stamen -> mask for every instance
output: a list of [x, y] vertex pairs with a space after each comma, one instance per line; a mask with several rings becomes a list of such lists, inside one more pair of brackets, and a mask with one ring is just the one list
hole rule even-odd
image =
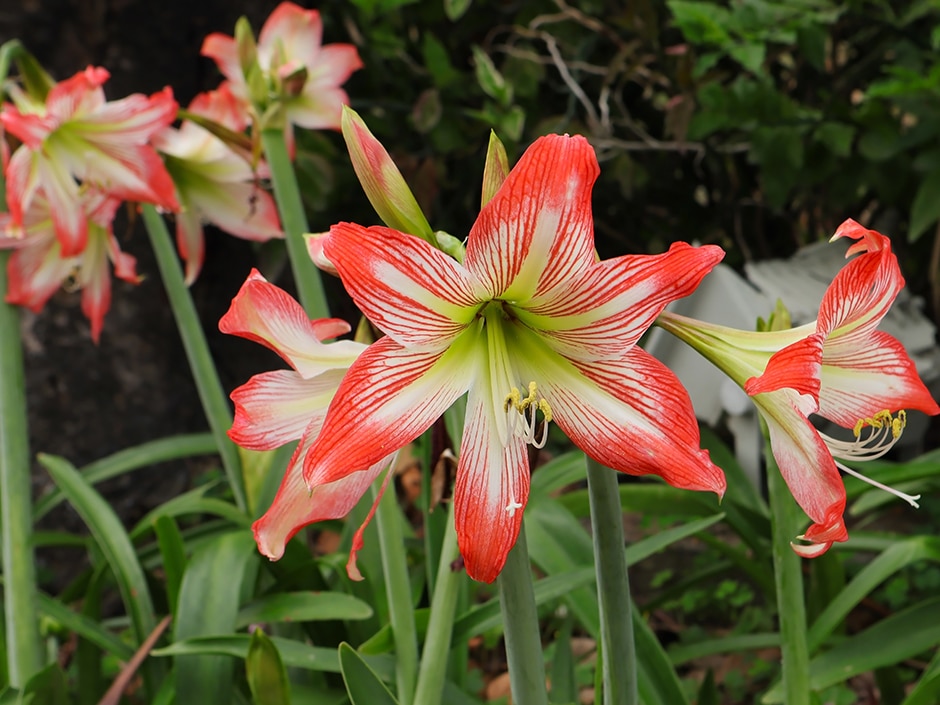
[[[552, 419], [552, 412], [550, 404], [539, 392], [536, 382], [531, 381], [528, 386], [528, 393], [526, 397], [522, 397], [520, 390], [514, 386], [504, 398], [504, 409], [508, 416], [508, 425], [510, 434], [515, 435], [517, 430], [526, 443], [530, 444], [537, 448], [543, 448], [548, 439], [548, 426]], [[539, 426], [537, 415], [540, 410], [542, 412], [541, 437], [536, 440], [536, 433]], [[520, 418], [522, 425], [520, 429]]]
[[846, 473], [902, 499], [915, 508], [919, 507], [917, 501], [922, 495], [910, 495], [878, 482], [839, 462], [838, 459], [867, 461], [882, 457], [897, 443], [906, 425], [906, 410], [899, 410], [896, 416], [887, 410], [882, 410], [871, 417], [860, 419], [853, 429], [855, 441], [844, 441], [833, 438], [823, 433], [819, 433], [836, 460], [837, 467]]

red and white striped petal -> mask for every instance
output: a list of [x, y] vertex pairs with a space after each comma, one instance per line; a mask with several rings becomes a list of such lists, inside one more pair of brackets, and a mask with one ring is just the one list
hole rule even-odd
[[213, 59], [219, 70], [229, 81], [228, 85], [233, 95], [243, 100], [247, 97], [247, 88], [239, 60], [237, 46], [234, 38], [224, 34], [216, 32], [208, 35], [204, 40], [200, 51], [201, 55]]
[[511, 437], [506, 445], [501, 442], [488, 385], [480, 378], [470, 390], [453, 497], [458, 543], [469, 577], [490, 584], [498, 576], [518, 536], [529, 494], [530, 474], [525, 441], [518, 437]]
[[70, 275], [74, 269], [76, 262], [74, 258], [61, 258], [60, 248], [53, 236], [47, 238], [30, 238], [29, 242], [18, 247], [7, 262], [8, 284], [5, 300], [9, 303], [24, 306], [38, 313], [49, 299]]
[[40, 155], [36, 160], [37, 173], [48, 203], [57, 238], [61, 247], [61, 256], [66, 257], [80, 254], [86, 247], [88, 236], [88, 221], [82, 202], [78, 185], [63, 164], [54, 159], [48, 159]]
[[523, 303], [532, 297], [545, 294], [561, 284], [577, 278], [594, 263], [593, 223], [590, 200], [592, 187], [600, 171], [593, 148], [582, 136], [549, 135], [538, 139], [528, 148], [495, 195], [483, 209], [470, 232], [464, 264], [487, 288], [489, 296]]
[[366, 347], [362, 344], [351, 341], [338, 341], [324, 345], [317, 336], [317, 329], [297, 302], [284, 291], [266, 280], [257, 270], [253, 269], [232, 302], [231, 306], [219, 323], [220, 330], [224, 333], [240, 336], [259, 343], [275, 351], [305, 378], [315, 377], [327, 370], [337, 368], [346, 369]]
[[457, 262], [419, 238], [380, 226], [367, 228], [349, 223], [333, 225], [323, 245], [323, 252], [339, 273], [346, 289], [369, 320], [394, 340], [403, 345], [429, 345], [440, 349], [459, 335], [474, 318], [481, 304], [482, 289]]
[[57, 122], [53, 117], [34, 113], [22, 113], [13, 105], [8, 103], [3, 105], [0, 114], [0, 127], [16, 137], [30, 150], [38, 150], [47, 136], [56, 128]]
[[89, 114], [83, 115], [70, 126], [91, 142], [116, 146], [125, 145], [146, 145], [152, 136], [174, 122], [179, 107], [170, 88], [166, 87], [161, 91], [148, 96], [139, 93], [130, 95], [122, 99], [105, 103]]
[[820, 555], [835, 541], [845, 541], [848, 536], [843, 520], [846, 498], [844, 485], [829, 449], [809, 420], [799, 410], [795, 404], [795, 392], [781, 390], [776, 392], [754, 396], [754, 400], [768, 426], [773, 454], [782, 475], [798, 504], [814, 523], [802, 536], [807, 540], [820, 545], [813, 547], [794, 545], [794, 550], [809, 557]]
[[887, 313], [904, 284], [897, 260], [888, 247], [881, 250], [860, 255], [846, 264], [838, 273], [824, 295], [820, 308], [817, 324], [817, 332], [825, 334], [832, 340], [838, 338], [846, 345], [866, 345], [869, 337]]
[[14, 152], [5, 169], [6, 185], [6, 203], [14, 224], [23, 227], [25, 214], [29, 209], [40, 187], [39, 176], [38, 153], [21, 146]]
[[335, 482], [318, 486], [311, 491], [304, 481], [302, 474], [302, 457], [319, 432], [319, 420], [311, 423], [288, 466], [280, 487], [270, 508], [252, 526], [259, 551], [273, 561], [283, 556], [287, 542], [302, 528], [315, 522], [339, 518], [349, 513], [375, 479], [389, 463], [388, 457], [364, 471], [354, 473]]
[[572, 364], [555, 356], [541, 355], [536, 370], [544, 370], [544, 393], [551, 406], [554, 420], [579, 448], [602, 464], [630, 475], [658, 475], [672, 485], [684, 489], [712, 491], [721, 496], [726, 486], [723, 472], [711, 462], [708, 452], [700, 449], [699, 429], [687, 392], [672, 372], [664, 365], [640, 348], [634, 347], [620, 358]]
[[307, 93], [307, 85], [315, 87], [319, 90], [338, 86], [346, 82], [355, 71], [363, 68], [363, 63], [355, 46], [347, 43], [333, 43], [321, 47], [314, 63], [308, 65], [307, 83], [303, 92]]
[[819, 414], [845, 428], [853, 428], [860, 419], [869, 418], [884, 410], [915, 409], [931, 415], [940, 413], [940, 408], [918, 374], [914, 364], [901, 343], [887, 333], [876, 331], [871, 333], [865, 349], [857, 349], [853, 346], [827, 346], [823, 355], [820, 379], [822, 384], [819, 399]]
[[725, 255], [718, 246], [693, 247], [679, 241], [673, 244], [668, 252], [660, 255], [625, 256], [593, 264], [583, 275], [575, 279], [565, 288], [537, 298], [518, 311], [518, 317], [531, 328], [538, 330], [555, 349], [570, 358], [587, 361], [620, 354], [635, 343], [669, 303], [693, 292], [702, 280]]
[[85, 70], [79, 72], [67, 79], [58, 83], [50, 90], [46, 100], [46, 107], [48, 114], [60, 124], [93, 112], [105, 104], [104, 92], [101, 87], [110, 77], [109, 71], [101, 67], [88, 66]]
[[772, 355], [761, 375], [748, 379], [744, 387], [746, 393], [751, 396], [787, 388], [796, 392], [800, 397], [797, 403], [800, 410], [805, 416], [818, 410], [821, 387], [821, 372], [824, 349], [824, 334], [814, 333], [781, 349]]
[[843, 237], [847, 237], [858, 241], [851, 245], [846, 253], [846, 257], [863, 252], [874, 252], [884, 249], [890, 250], [890, 239], [879, 232], [865, 228], [856, 221], [850, 218], [843, 222], [829, 241], [832, 242]]
[[229, 234], [248, 240], [260, 242], [283, 237], [276, 205], [271, 195], [255, 183], [206, 183], [203, 188], [192, 189], [188, 195], [192, 202], [201, 212], [206, 219]]
[[205, 255], [205, 248], [204, 233], [201, 215], [198, 209], [188, 204], [185, 199], [181, 199], [181, 210], [175, 214], [176, 226], [176, 241], [179, 252], [185, 263], [185, 282], [187, 286], [191, 286], [197, 278], [203, 264]]
[[474, 364], [484, 352], [476, 331], [469, 331], [443, 350], [433, 351], [402, 347], [390, 337], [385, 337], [369, 346], [349, 369], [331, 404], [320, 436], [304, 460], [304, 476], [310, 487], [335, 481], [351, 473], [368, 467], [413, 441], [465, 392], [471, 384]]
[[315, 420], [319, 419], [318, 428], [321, 423], [346, 370], [330, 370], [306, 380], [293, 370], [276, 370], [255, 375], [249, 381], [232, 392], [231, 397], [235, 405], [235, 418], [228, 435], [235, 443], [246, 448], [261, 450], [270, 450], [301, 438], [305, 429]]

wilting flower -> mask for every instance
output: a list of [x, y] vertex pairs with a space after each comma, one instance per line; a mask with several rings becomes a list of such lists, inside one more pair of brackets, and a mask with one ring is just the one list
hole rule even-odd
[[85, 248], [78, 254], [64, 255], [54, 227], [54, 210], [42, 190], [35, 194], [23, 216], [22, 226], [15, 224], [8, 213], [0, 214], [0, 248], [12, 248], [16, 250], [8, 261], [8, 283], [7, 302], [25, 306], [38, 313], [59, 287], [65, 284], [82, 290], [82, 310], [91, 323], [91, 337], [98, 343], [104, 316], [110, 307], [111, 285], [108, 262], [113, 265], [115, 277], [137, 284], [136, 262], [133, 257], [121, 251], [112, 229], [112, 222], [121, 201], [93, 189], [85, 189], [80, 193], [78, 205], [87, 235]]
[[[348, 102], [348, 96], [341, 86], [362, 63], [355, 47], [350, 44], [322, 44], [322, 22], [318, 10], [305, 10], [292, 2], [282, 2], [269, 16], [260, 33], [254, 57], [243, 45], [241, 58], [239, 45], [235, 38], [219, 33], [210, 34], [203, 43], [202, 54], [213, 59], [229, 83], [232, 92], [243, 104], [246, 110], [260, 99], [266, 103], [255, 107], [258, 117], [272, 98], [283, 108], [287, 126], [286, 134], [290, 140], [292, 124], [310, 129], [339, 128], [341, 107]], [[256, 85], [263, 87], [259, 95]]]
[[[367, 346], [352, 341], [322, 342], [350, 331], [349, 324], [337, 319], [310, 320], [297, 302], [281, 289], [265, 280], [256, 270], [252, 271], [219, 323], [220, 331], [254, 340], [277, 352], [293, 368], [257, 374], [232, 393], [236, 414], [229, 436], [242, 447], [268, 451], [294, 441], [301, 440], [290, 462], [272, 506], [252, 526], [260, 552], [272, 559], [281, 558], [288, 540], [302, 527], [313, 522], [343, 517], [349, 512], [380, 472], [389, 466], [389, 458], [383, 458], [371, 467], [309, 490], [302, 477], [302, 457], [319, 433], [329, 404], [346, 370]], [[355, 547], [350, 561], [351, 571], [355, 571]]]
[[342, 380], [319, 435], [304, 458], [303, 478], [313, 490], [363, 470], [415, 439], [465, 392], [470, 391], [454, 495], [457, 536], [469, 575], [487, 583], [497, 577], [518, 534], [530, 487], [526, 444], [544, 445], [548, 425], [554, 421], [584, 451], [605, 465], [633, 475], [656, 474], [677, 487], [724, 492], [724, 476], [699, 446], [699, 432], [688, 396], [673, 373], [634, 344], [668, 302], [690, 293], [723, 255], [719, 247], [677, 244], [660, 256], [626, 256], [600, 262], [595, 261], [590, 195], [599, 170], [592, 148], [582, 137], [548, 136], [531, 146], [481, 213], [470, 232], [463, 265], [418, 237], [387, 228], [342, 223], [333, 227], [323, 243], [323, 252], [364, 314], [387, 335], [361, 354]]
[[[905, 284], [888, 238], [849, 219], [837, 231], [832, 240], [847, 237], [855, 240], [846, 255], [860, 254], [840, 270], [823, 297], [817, 321], [801, 327], [777, 332], [745, 332], [701, 322], [666, 312], [656, 323], [685, 341], [724, 371], [752, 397], [768, 427], [773, 453], [781, 472], [798, 503], [814, 522], [800, 538], [809, 545], [794, 545], [794, 551], [809, 558], [823, 554], [834, 542], [848, 539], [843, 519], [846, 496], [839, 469], [893, 492], [916, 506], [915, 499], [864, 478], [839, 460], [865, 460], [880, 457], [891, 448], [903, 430], [906, 408], [938, 414], [940, 409], [920, 379], [914, 365], [899, 341], [876, 328]], [[808, 417], [814, 413], [852, 431], [855, 441], [838, 440], [816, 430]]]
[[[190, 120], [184, 120], [179, 128], [167, 127], [153, 138], [153, 146], [165, 155], [166, 166], [175, 183], [180, 210], [176, 217], [177, 245], [186, 263], [186, 282], [190, 285], [198, 275], [204, 258], [203, 222], [208, 222], [235, 236], [254, 241], [263, 241], [283, 236], [274, 200], [257, 182], [266, 169], [262, 163], [253, 169], [248, 159], [206, 128]], [[197, 95], [187, 112], [207, 119], [235, 133], [240, 133], [246, 127], [239, 104], [224, 83], [220, 89]]]
[[8, 207], [14, 224], [24, 225], [24, 215], [41, 188], [49, 204], [62, 257], [77, 255], [85, 248], [89, 222], [82, 204], [81, 190], [92, 187], [110, 198], [149, 202], [173, 211], [178, 207], [172, 182], [160, 158], [148, 142], [152, 135], [171, 123], [176, 115], [177, 105], [169, 88], [150, 97], [134, 94], [118, 101], [107, 102], [101, 87], [110, 75], [104, 68], [89, 67], [71, 78], [56, 84], [40, 105], [17, 91], [12, 94], [20, 99], [19, 105], [5, 104], [0, 118], [3, 128], [24, 142], [13, 154], [6, 169]]

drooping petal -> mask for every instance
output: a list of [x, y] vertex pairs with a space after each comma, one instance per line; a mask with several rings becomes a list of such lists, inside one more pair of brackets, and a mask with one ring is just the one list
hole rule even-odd
[[310, 378], [330, 369], [348, 367], [366, 346], [352, 341], [337, 341], [324, 346], [316, 335], [317, 329], [297, 302], [280, 288], [268, 282], [257, 270], [253, 269], [233, 300], [230, 308], [219, 322], [219, 328], [224, 333], [240, 336], [259, 343], [275, 351], [305, 378]]
[[181, 200], [181, 210], [175, 215], [176, 225], [176, 241], [179, 252], [185, 263], [185, 282], [187, 286], [191, 286], [197, 278], [203, 264], [205, 253], [204, 233], [201, 215], [198, 209]]
[[557, 424], [584, 452], [604, 465], [632, 475], [658, 475], [672, 485], [684, 489], [712, 491], [721, 496], [726, 487], [723, 472], [711, 462], [708, 452], [700, 449], [699, 429], [687, 392], [672, 372], [664, 365], [640, 348], [635, 347], [619, 358], [572, 364], [553, 354], [533, 352], [527, 359], [535, 371], [542, 371], [546, 396]]
[[465, 266], [483, 282], [492, 297], [524, 302], [534, 296], [545, 294], [561, 284], [579, 276], [594, 263], [593, 223], [590, 200], [592, 187], [600, 171], [593, 148], [583, 137], [549, 135], [536, 140], [513, 168], [497, 193], [482, 210], [468, 237]]
[[7, 262], [8, 288], [5, 299], [9, 303], [24, 306], [38, 313], [49, 299], [69, 276], [75, 267], [74, 258], [61, 258], [59, 244], [52, 237], [44, 239], [37, 239], [16, 249]]
[[28, 210], [40, 186], [39, 180], [38, 153], [21, 146], [14, 152], [5, 169], [6, 185], [6, 203], [14, 224], [21, 227], [24, 223], [24, 215]]
[[92, 339], [97, 345], [99, 341], [105, 315], [110, 308], [111, 298], [111, 278], [108, 266], [108, 241], [109, 233], [96, 226], [91, 229], [87, 245], [81, 256], [81, 267], [78, 273], [78, 281], [82, 288], [81, 309], [90, 322]]
[[762, 374], [747, 380], [744, 389], [747, 394], [752, 396], [787, 388], [799, 393], [798, 407], [805, 416], [818, 410], [821, 385], [820, 375], [822, 364], [824, 344], [824, 334], [814, 333], [785, 347], [773, 354]]
[[363, 63], [355, 46], [347, 43], [333, 43], [321, 47], [314, 63], [308, 63], [308, 72], [307, 81], [310, 86], [319, 89], [338, 86], [346, 82], [354, 72], [362, 68]]
[[865, 228], [855, 220], [849, 218], [840, 225], [830, 240], [831, 243], [846, 236], [857, 241], [851, 245], [846, 253], [846, 257], [862, 252], [874, 252], [885, 248], [890, 249], [890, 239], [879, 232]]
[[346, 289], [363, 312], [377, 327], [402, 345], [430, 345], [440, 347], [448, 344], [474, 319], [481, 302], [480, 287], [457, 262], [419, 238], [379, 226], [367, 228], [349, 223], [340, 223], [332, 227], [323, 247], [324, 254], [338, 271]]
[[57, 237], [61, 247], [61, 256], [66, 257], [80, 254], [86, 247], [88, 236], [88, 220], [82, 203], [78, 185], [62, 164], [54, 160], [39, 158], [36, 162], [38, 177], [48, 202]]
[[255, 183], [229, 183], [227, 184], [205, 184], [205, 187], [192, 189], [189, 196], [206, 219], [224, 231], [241, 238], [258, 242], [264, 242], [273, 238], [283, 237], [276, 205], [271, 195]]
[[768, 426], [773, 454], [782, 475], [798, 504], [814, 523], [804, 534], [804, 538], [826, 548], [794, 546], [794, 550], [805, 555], [820, 555], [833, 541], [845, 541], [848, 536], [843, 520], [846, 498], [844, 485], [829, 449], [810, 422], [795, 405], [795, 393], [785, 390], [755, 396], [754, 400]]
[[625, 256], [593, 264], [582, 276], [573, 280], [566, 288], [535, 299], [517, 310], [518, 317], [530, 327], [540, 331], [555, 349], [570, 358], [588, 361], [618, 354], [635, 343], [670, 302], [692, 293], [703, 279], [725, 255], [722, 249], [715, 246], [694, 247], [678, 241], [665, 254]]
[[228, 435], [235, 443], [246, 448], [261, 450], [270, 450], [301, 438], [305, 429], [318, 418], [321, 426], [330, 402], [346, 370], [329, 370], [306, 380], [293, 370], [276, 370], [255, 375], [249, 381], [232, 392], [231, 397], [235, 405], [235, 418]]
[[320, 437], [304, 459], [304, 475], [309, 487], [332, 482], [353, 472], [365, 469], [411, 442], [427, 429], [469, 387], [467, 368], [481, 352], [475, 331], [470, 331], [443, 350], [427, 352], [420, 349], [403, 348], [390, 337], [385, 337], [368, 347], [349, 369], [332, 402]]
[[853, 428], [859, 420], [871, 417], [883, 410], [894, 412], [903, 409], [915, 409], [931, 415], [940, 413], [940, 408], [918, 374], [916, 367], [901, 343], [887, 333], [876, 331], [871, 333], [866, 346], [862, 349], [846, 346], [827, 347], [823, 356], [820, 375], [819, 414], [845, 428]]
[[479, 378], [471, 388], [454, 489], [454, 512], [458, 543], [469, 577], [488, 584], [497, 578], [518, 536], [529, 492], [530, 476], [525, 443], [520, 437], [511, 437], [506, 445], [501, 442], [496, 423], [492, 416], [494, 408], [486, 381]]
[[302, 457], [319, 433], [319, 419], [311, 423], [288, 466], [280, 487], [270, 508], [251, 526], [259, 551], [273, 561], [282, 557], [287, 543], [301, 528], [318, 521], [340, 518], [348, 514], [382, 470], [387, 467], [389, 462], [387, 458], [363, 471], [353, 473], [335, 482], [318, 486], [311, 491], [304, 481], [302, 474]]
[[56, 120], [50, 116], [31, 113], [22, 113], [11, 104], [4, 104], [0, 113], [0, 125], [5, 130], [19, 139], [30, 150], [40, 150], [43, 141], [57, 126]]

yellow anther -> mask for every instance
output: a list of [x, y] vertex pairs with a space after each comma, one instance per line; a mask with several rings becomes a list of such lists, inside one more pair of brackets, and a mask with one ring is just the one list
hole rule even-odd
[[[522, 397], [520, 390], [514, 386], [504, 399], [504, 409], [510, 416], [510, 428], [519, 429], [519, 417], [522, 417], [521, 435], [528, 442], [539, 448], [543, 447], [547, 439], [548, 424], [552, 421], [553, 416], [550, 404], [539, 392], [536, 381], [531, 381], [527, 388], [528, 393], [526, 397]], [[537, 415], [539, 411], [543, 412], [541, 440], [535, 438], [538, 425]]]
[[889, 410], [882, 410], [870, 417], [864, 418], [859, 420], [852, 431], [857, 439], [860, 435], [862, 430], [867, 427], [875, 429], [881, 429], [889, 426], [892, 430], [892, 435], [897, 439], [906, 424], [906, 412], [903, 410], [899, 411], [896, 419]]
[[548, 401], [544, 398], [539, 400], [538, 409], [543, 412], [544, 422], [547, 424], [551, 422], [553, 418], [551, 407]]

